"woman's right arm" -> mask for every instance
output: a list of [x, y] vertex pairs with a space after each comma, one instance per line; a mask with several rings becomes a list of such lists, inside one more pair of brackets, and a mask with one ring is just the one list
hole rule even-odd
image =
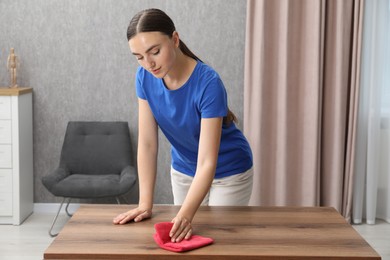
[[147, 101], [139, 98], [138, 101], [139, 106], [138, 133], [138, 145], [137, 160], [138, 168], [139, 190], [139, 204], [137, 208], [128, 211], [119, 215], [113, 219], [113, 224], [124, 224], [132, 220], [136, 222], [151, 217], [152, 213], [154, 188], [155, 184], [157, 164], [158, 140], [158, 127]]

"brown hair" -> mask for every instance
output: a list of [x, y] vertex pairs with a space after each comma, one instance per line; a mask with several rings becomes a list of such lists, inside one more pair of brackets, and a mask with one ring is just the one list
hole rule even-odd
[[[171, 38], [176, 29], [174, 24], [170, 17], [164, 12], [158, 9], [152, 9], [154, 8], [141, 11], [134, 16], [131, 20], [127, 30], [127, 37], [128, 41], [138, 33], [143, 32], [160, 32], [166, 35]], [[180, 50], [186, 55], [196, 60], [202, 61], [184, 44], [184, 42], [180, 40], [179, 46]]]
[[[175, 26], [172, 20], [166, 13], [158, 9], [152, 8], [150, 9], [146, 9], [139, 12], [132, 18], [129, 24], [127, 31], [127, 39], [128, 41], [132, 38], [137, 34], [141, 32], [160, 32], [168, 36], [170, 39], [176, 30]], [[181, 39], [179, 45], [180, 50], [187, 56], [192, 58], [195, 60], [202, 62], [184, 43]], [[236, 117], [233, 112], [228, 109], [228, 114], [223, 119], [224, 124], [228, 125], [234, 121], [237, 121]]]

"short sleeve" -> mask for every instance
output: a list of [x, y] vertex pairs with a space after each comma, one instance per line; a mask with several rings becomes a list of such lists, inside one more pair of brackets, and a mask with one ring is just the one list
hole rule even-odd
[[136, 84], [136, 93], [139, 98], [144, 99], [146, 100], [146, 96], [143, 88], [144, 74], [145, 72], [142, 67], [138, 67], [136, 75], [135, 86]]
[[227, 100], [227, 95], [226, 90], [220, 78], [216, 77], [209, 81], [205, 88], [201, 99], [200, 106], [201, 117], [204, 118], [222, 117], [226, 116], [228, 111]]

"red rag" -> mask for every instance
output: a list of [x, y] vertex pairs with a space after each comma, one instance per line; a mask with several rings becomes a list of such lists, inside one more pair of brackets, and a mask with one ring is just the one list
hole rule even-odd
[[162, 248], [170, 251], [177, 252], [183, 252], [199, 248], [213, 243], [213, 239], [196, 235], [192, 235], [188, 240], [184, 239], [180, 242], [171, 242], [171, 237], [170, 239], [169, 233], [174, 223], [168, 222], [161, 222], [154, 225], [156, 232], [153, 237], [156, 243]]

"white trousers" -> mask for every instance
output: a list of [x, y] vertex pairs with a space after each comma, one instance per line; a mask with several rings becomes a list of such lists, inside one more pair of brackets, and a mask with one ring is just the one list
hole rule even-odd
[[[202, 205], [219, 206], [248, 206], [252, 191], [253, 181], [253, 168], [245, 172], [226, 177], [215, 179], [213, 181], [210, 190], [203, 200]], [[171, 181], [174, 200], [174, 205], [181, 205], [184, 201], [194, 177], [189, 176], [177, 171], [171, 167]]]

